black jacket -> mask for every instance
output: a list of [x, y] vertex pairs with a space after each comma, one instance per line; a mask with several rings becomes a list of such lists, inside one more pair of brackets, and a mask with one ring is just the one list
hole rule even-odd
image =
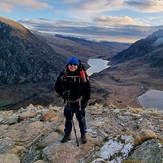
[[55, 89], [57, 93], [61, 96], [63, 96], [63, 93], [68, 90], [69, 92], [70, 90], [69, 96], [69, 100], [72, 101], [78, 100], [81, 97], [87, 102], [90, 98], [91, 87], [90, 82], [88, 78], [88, 76], [85, 72], [86, 80], [86, 82], [82, 82], [82, 80], [80, 76], [79, 69], [78, 69], [74, 72], [72, 72], [67, 69], [66, 71], [60, 73], [55, 84]]

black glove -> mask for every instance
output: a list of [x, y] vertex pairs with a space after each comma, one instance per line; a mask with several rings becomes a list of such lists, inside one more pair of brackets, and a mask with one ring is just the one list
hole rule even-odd
[[69, 98], [70, 90], [66, 90], [62, 93], [62, 97], [64, 100], [68, 100]]
[[81, 102], [81, 108], [86, 108], [87, 106], [88, 101], [84, 99], [82, 99]]

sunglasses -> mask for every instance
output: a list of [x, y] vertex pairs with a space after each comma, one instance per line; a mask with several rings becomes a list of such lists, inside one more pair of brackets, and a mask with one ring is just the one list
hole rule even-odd
[[72, 65], [77, 66], [77, 64], [71, 63], [72, 64], [69, 64], [71, 67]]

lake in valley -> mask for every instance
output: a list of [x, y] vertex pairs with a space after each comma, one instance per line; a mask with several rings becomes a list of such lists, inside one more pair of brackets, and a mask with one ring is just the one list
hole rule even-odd
[[155, 108], [159, 110], [163, 110], [163, 91], [155, 90], [150, 90], [140, 96], [138, 98], [139, 103], [144, 107], [147, 108]]

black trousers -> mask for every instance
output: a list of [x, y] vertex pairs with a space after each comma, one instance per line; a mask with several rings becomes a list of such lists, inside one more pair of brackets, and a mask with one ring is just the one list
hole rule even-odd
[[75, 113], [76, 117], [76, 118], [78, 121], [81, 134], [84, 134], [88, 131], [86, 131], [87, 129], [85, 115], [85, 108], [79, 109], [79, 107], [77, 106], [72, 106], [66, 105], [64, 108], [64, 115], [66, 119], [65, 123], [65, 127], [64, 131], [66, 135], [67, 134], [71, 133], [73, 125], [72, 127], [72, 120]]

